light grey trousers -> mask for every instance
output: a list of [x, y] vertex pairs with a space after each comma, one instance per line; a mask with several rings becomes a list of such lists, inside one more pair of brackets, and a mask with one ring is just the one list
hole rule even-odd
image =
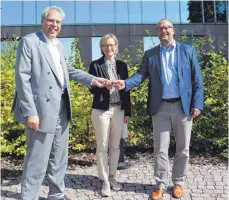
[[[106, 182], [109, 182], [109, 174], [114, 175], [116, 174], [118, 163], [120, 151], [120, 140], [123, 128], [124, 116], [124, 111], [120, 109], [121, 107], [122, 106], [117, 106], [115, 107], [110, 107], [107, 111], [96, 109], [92, 109], [92, 122], [94, 127], [97, 145], [96, 151], [97, 165], [98, 172], [99, 176], [100, 179]], [[108, 167], [108, 148], [109, 150], [109, 170]]]
[[158, 113], [152, 117], [153, 125], [154, 152], [154, 176], [156, 181], [157, 187], [166, 187], [169, 185], [170, 169], [169, 162], [168, 153], [170, 142], [170, 137], [171, 131], [174, 133], [176, 145], [176, 151], [173, 164], [172, 173], [172, 178], [173, 184], [177, 184], [184, 185], [184, 183], [188, 168], [189, 154], [189, 148], [191, 135], [192, 123], [192, 119], [191, 115], [187, 116], [184, 113], [182, 108], [181, 101], [170, 103], [164, 102], [162, 103]]
[[24, 160], [24, 165], [21, 190], [22, 200], [38, 200], [40, 192], [40, 188], [45, 175], [46, 173], [49, 181], [49, 189], [48, 200], [54, 200], [61, 199], [64, 195], [65, 186], [64, 179], [67, 167], [68, 159], [68, 151], [69, 131], [66, 108], [63, 107], [63, 101], [59, 119], [57, 122], [55, 134], [46, 133], [40, 132], [34, 132], [33, 129], [26, 128], [26, 140], [28, 145], [26, 152], [26, 156]]

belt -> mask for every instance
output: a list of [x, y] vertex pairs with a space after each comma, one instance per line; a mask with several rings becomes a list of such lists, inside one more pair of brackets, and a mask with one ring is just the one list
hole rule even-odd
[[179, 97], [175, 98], [162, 99], [162, 101], [170, 103], [176, 102], [181, 100], [181, 98]]
[[117, 102], [115, 103], [110, 103], [111, 108], [112, 107], [115, 107], [121, 105], [121, 102]]

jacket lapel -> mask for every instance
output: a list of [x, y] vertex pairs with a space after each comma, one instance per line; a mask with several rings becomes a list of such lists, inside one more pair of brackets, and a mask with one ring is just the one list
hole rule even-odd
[[100, 58], [104, 60], [100, 60], [102, 61], [101, 64], [101, 69], [103, 73], [105, 78], [109, 79], [109, 76], [106, 68], [105, 61], [104, 57]]
[[158, 73], [161, 80], [161, 61], [160, 50], [160, 46], [159, 44], [156, 48], [156, 55], [157, 61], [156, 59], [157, 63], [156, 65], [157, 67]]
[[179, 80], [181, 76], [181, 69], [180, 66], [181, 68], [180, 62], [181, 64], [180, 57], [180, 43], [177, 43], [176, 41], [176, 51], [177, 65], [177, 69]]
[[53, 61], [52, 56], [48, 47], [48, 44], [46, 42], [42, 32], [40, 30], [38, 33], [38, 36], [40, 39], [39, 43], [44, 56], [50, 67], [53, 72], [60, 83], [59, 78], [56, 67]]

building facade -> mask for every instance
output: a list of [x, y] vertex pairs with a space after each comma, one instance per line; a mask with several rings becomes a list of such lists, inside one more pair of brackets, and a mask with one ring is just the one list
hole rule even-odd
[[[182, 34], [184, 30], [188, 36], [196, 36], [207, 37], [210, 35], [214, 41], [215, 50], [220, 50], [223, 41], [228, 44], [228, 2], [219, 0], [205, 1], [174, 0], [154, 1], [72, 1], [2, 1], [1, 3], [2, 20], [1, 33], [2, 40], [13, 37], [15, 35], [22, 37], [27, 34], [40, 29], [41, 12], [46, 6], [54, 5], [62, 7], [66, 15], [63, 23], [62, 30], [59, 36], [64, 43], [69, 55], [71, 42], [75, 38], [79, 38], [78, 46], [84, 61], [87, 67], [91, 61], [101, 56], [99, 48], [99, 40], [104, 34], [111, 33], [115, 34], [118, 38], [120, 52], [131, 45], [137, 44], [142, 39], [144, 43], [144, 50], [149, 48], [158, 43], [156, 25], [159, 20], [163, 18], [168, 18], [173, 22], [176, 30], [175, 38], [178, 39]], [[149, 31], [151, 36], [155, 39], [155, 43], [151, 44], [149, 37]], [[225, 56], [228, 58], [228, 51]]]

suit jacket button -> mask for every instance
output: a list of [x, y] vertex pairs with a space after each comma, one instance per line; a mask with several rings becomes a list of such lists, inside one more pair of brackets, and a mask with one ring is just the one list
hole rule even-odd
[[50, 100], [51, 99], [46, 99], [46, 102], [49, 102]]
[[52, 89], [52, 86], [50, 86], [49, 89]]
[[46, 73], [49, 75], [50, 73], [51, 72]]

